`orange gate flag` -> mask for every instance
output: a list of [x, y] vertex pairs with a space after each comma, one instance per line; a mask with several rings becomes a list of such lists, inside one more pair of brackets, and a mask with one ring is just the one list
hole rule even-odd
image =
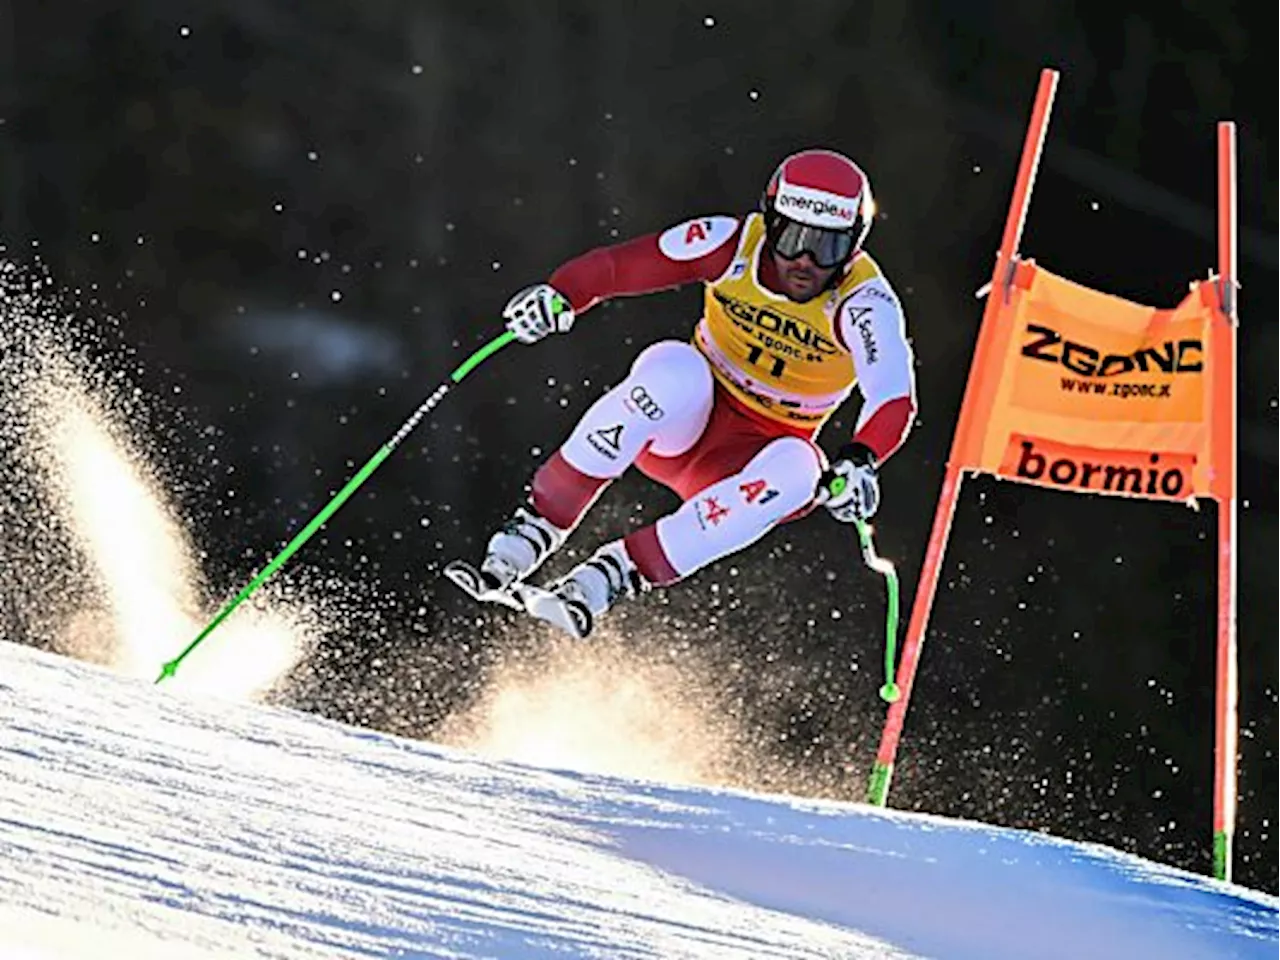
[[1191, 285], [1189, 294], [1173, 309], [1154, 309], [1071, 282], [1020, 256], [1018, 249], [1045, 140], [1059, 73], [1054, 69], [1041, 72], [971, 366], [896, 673], [900, 697], [889, 706], [866, 794], [867, 802], [885, 806], [961, 485], [966, 474], [983, 473], [1060, 490], [1191, 503], [1205, 497], [1217, 502], [1217, 650], [1212, 852], [1214, 876], [1230, 881], [1237, 800], [1238, 677], [1236, 624], [1237, 566], [1237, 439], [1236, 368], [1237, 208], [1235, 126], [1230, 120], [1218, 123], [1218, 261], [1216, 275]]
[[1154, 309], [1078, 285], [1028, 261], [1016, 261], [1011, 282], [987, 294], [1000, 300], [990, 321], [991, 345], [970, 375], [977, 388], [958, 425], [958, 458], [961, 468], [1062, 490], [1181, 501], [1211, 494], [1210, 445], [1213, 363], [1211, 330], [1218, 307], [1216, 283], [1198, 283], [1174, 310]]

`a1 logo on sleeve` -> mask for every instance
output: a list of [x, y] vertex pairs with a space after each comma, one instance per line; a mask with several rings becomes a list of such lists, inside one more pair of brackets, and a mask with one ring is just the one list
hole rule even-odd
[[714, 251], [733, 235], [738, 226], [738, 219], [731, 217], [719, 215], [692, 219], [667, 229], [659, 237], [658, 244], [661, 251], [667, 258], [677, 261], [687, 261], [697, 259]]

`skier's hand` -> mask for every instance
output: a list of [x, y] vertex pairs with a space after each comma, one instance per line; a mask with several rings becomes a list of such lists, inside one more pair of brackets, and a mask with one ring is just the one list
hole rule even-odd
[[820, 482], [817, 498], [837, 520], [847, 523], [869, 519], [876, 513], [880, 497], [875, 455], [866, 447], [852, 442], [841, 449]]
[[538, 283], [525, 288], [514, 294], [503, 309], [502, 314], [506, 321], [506, 329], [515, 335], [523, 343], [532, 344], [553, 333], [568, 333], [575, 319], [575, 314], [568, 300], [547, 283]]

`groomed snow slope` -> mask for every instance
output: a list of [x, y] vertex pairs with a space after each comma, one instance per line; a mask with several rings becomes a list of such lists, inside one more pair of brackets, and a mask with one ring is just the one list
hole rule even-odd
[[1106, 850], [974, 824], [848, 805], [650, 784], [503, 764], [276, 709], [189, 699], [70, 660], [0, 642], [0, 959], [303, 957], [674, 958], [1072, 958], [1276, 957], [1277, 899]]

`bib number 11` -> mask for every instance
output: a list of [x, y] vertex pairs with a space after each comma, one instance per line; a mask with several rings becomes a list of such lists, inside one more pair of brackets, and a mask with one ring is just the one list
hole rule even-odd
[[766, 354], [760, 345], [751, 345], [748, 351], [747, 358], [748, 363], [755, 367], [762, 367], [762, 359], [770, 363], [769, 376], [778, 380], [783, 374], [786, 364], [785, 359], [772, 354]]

